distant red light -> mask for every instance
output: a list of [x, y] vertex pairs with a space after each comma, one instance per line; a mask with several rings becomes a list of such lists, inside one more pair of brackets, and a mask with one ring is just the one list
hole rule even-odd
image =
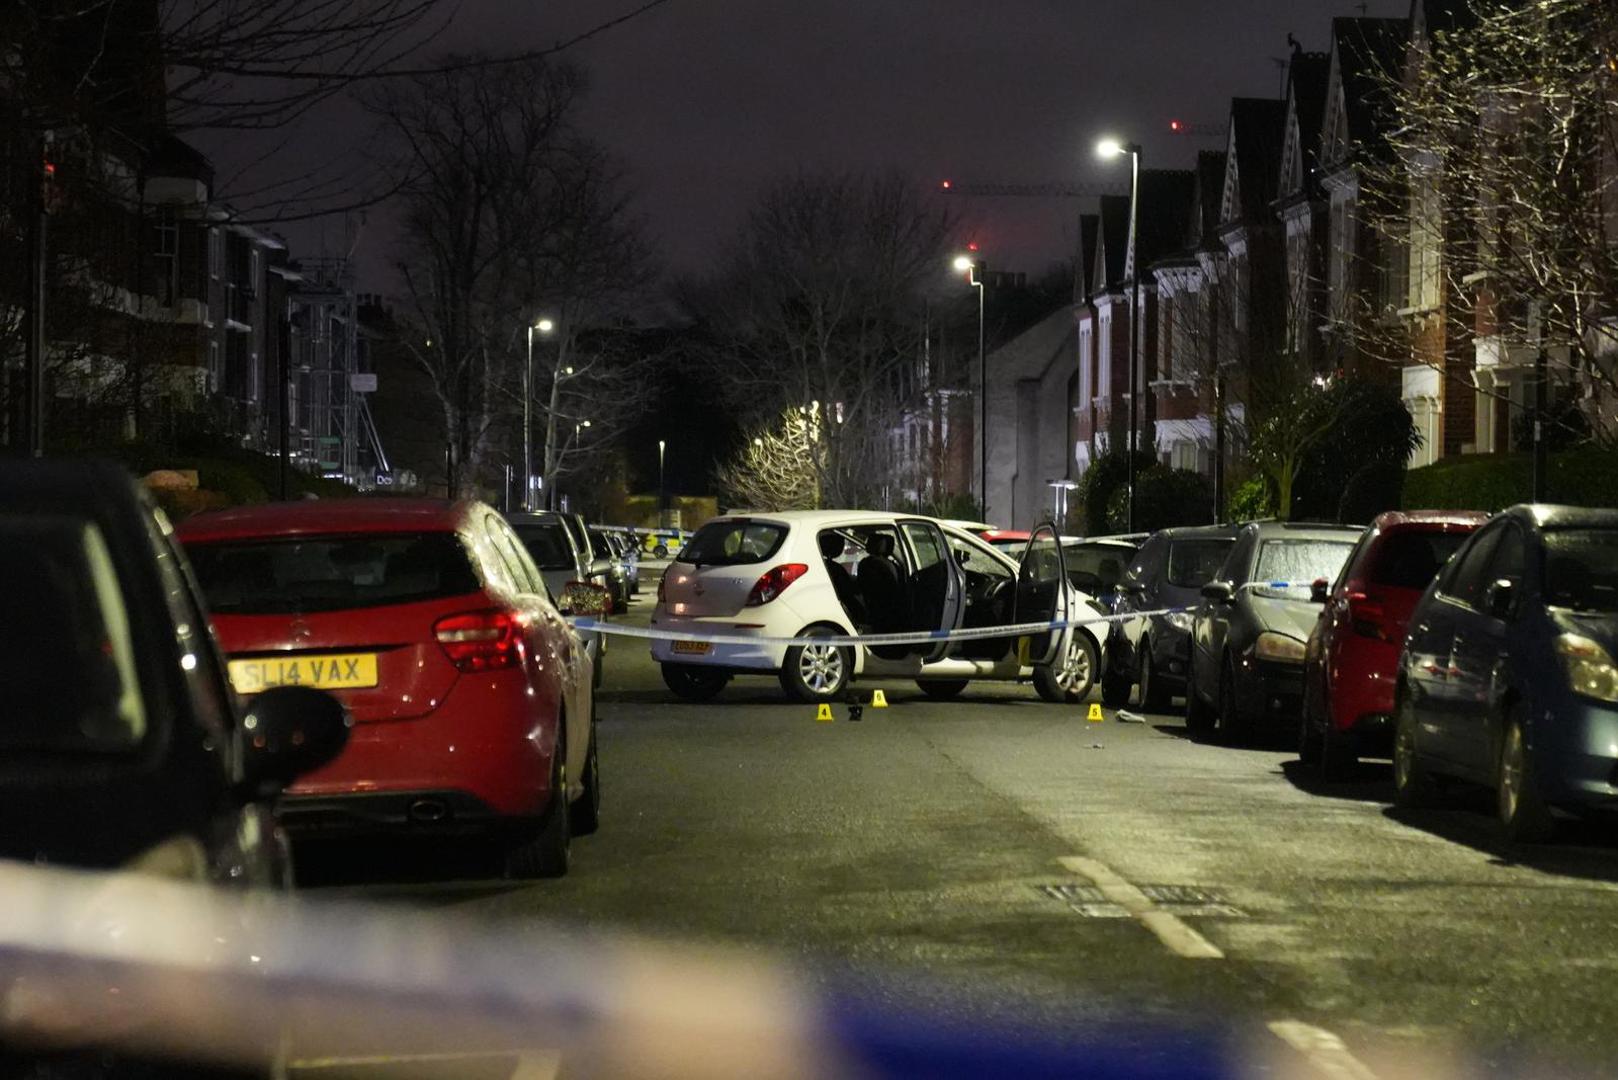
[[975, 241], [967, 243], [967, 251], [975, 253], [979, 251], [979, 246]]
[[1176, 120], [1171, 120], [1169, 124], [1171, 131], [1178, 133], [1182, 130], [1182, 125], [1180, 121]]
[[946, 179], [941, 182], [941, 188], [944, 190], [950, 190], [952, 187], [952, 180]]

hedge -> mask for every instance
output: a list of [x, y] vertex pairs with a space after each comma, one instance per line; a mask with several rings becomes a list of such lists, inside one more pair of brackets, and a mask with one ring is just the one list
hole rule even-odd
[[[1521, 453], [1456, 456], [1425, 467], [1409, 470], [1405, 477], [1402, 504], [1405, 509], [1475, 509], [1491, 512], [1532, 500], [1532, 454]], [[1618, 451], [1585, 448], [1549, 455], [1546, 502], [1585, 506], [1618, 507]]]

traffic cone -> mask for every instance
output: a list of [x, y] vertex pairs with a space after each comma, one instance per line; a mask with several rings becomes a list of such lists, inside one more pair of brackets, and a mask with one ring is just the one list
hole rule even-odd
[[816, 722], [835, 722], [830, 703], [824, 702], [818, 706], [816, 718]]
[[870, 707], [874, 709], [879, 708], [885, 708], [889, 707], [884, 691], [879, 688], [873, 691]]
[[1104, 717], [1100, 703], [1092, 703], [1089, 707], [1087, 717], [1087, 721], [1093, 723], [1100, 723], [1104, 721]]

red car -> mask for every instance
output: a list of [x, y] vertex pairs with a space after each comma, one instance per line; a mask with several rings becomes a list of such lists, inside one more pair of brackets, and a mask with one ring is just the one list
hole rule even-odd
[[557, 877], [568, 870], [571, 835], [596, 829], [600, 794], [590, 657], [556, 609], [525, 547], [498, 513], [482, 503], [395, 499], [356, 499], [252, 506], [192, 517], [178, 530], [204, 592], [234, 687], [243, 696], [284, 684], [312, 686], [332, 691], [351, 711], [355, 727], [345, 749], [331, 763], [297, 780], [282, 801], [282, 819], [295, 835], [390, 831], [492, 835], [505, 844], [508, 875]]
[[1409, 616], [1440, 568], [1474, 530], [1487, 520], [1486, 514], [1460, 511], [1397, 511], [1380, 514], [1356, 544], [1333, 586], [1315, 582], [1315, 599], [1325, 604], [1305, 651], [1304, 694], [1300, 728], [1300, 757], [1305, 764], [1318, 764], [1326, 775], [1340, 775], [1362, 756], [1387, 756], [1391, 753], [1395, 679]]

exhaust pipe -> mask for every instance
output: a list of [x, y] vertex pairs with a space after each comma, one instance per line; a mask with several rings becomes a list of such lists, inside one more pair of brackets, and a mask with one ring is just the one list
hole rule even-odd
[[425, 798], [416, 800], [409, 805], [408, 813], [410, 820], [425, 823], [434, 823], [444, 821], [449, 815], [449, 809], [443, 801], [438, 799]]

